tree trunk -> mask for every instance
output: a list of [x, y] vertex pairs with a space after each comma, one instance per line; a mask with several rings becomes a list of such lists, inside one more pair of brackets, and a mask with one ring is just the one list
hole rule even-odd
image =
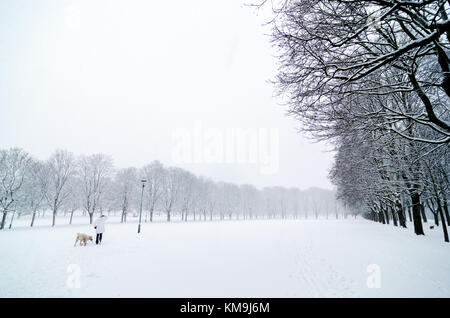
[[56, 208], [53, 209], [52, 222], [52, 227], [56, 226], [55, 225], [56, 216], [57, 210]]
[[449, 238], [447, 228], [445, 221], [444, 215], [443, 212], [439, 198], [437, 198], [437, 200], [438, 210], [441, 218], [443, 231], [444, 236], [444, 240], [445, 242], [449, 242]]
[[412, 206], [414, 229], [416, 235], [424, 235], [424, 234], [421, 215], [421, 210], [420, 195], [417, 193], [413, 193], [411, 196]]
[[17, 213], [14, 211], [10, 222], [9, 229], [11, 229], [15, 214]]
[[35, 210], [32, 215], [32, 219], [31, 222], [30, 227], [33, 227], [36, 215], [36, 212], [38, 211]]
[[398, 226], [397, 216], [395, 211], [394, 208], [390, 207], [390, 208], [392, 215], [393, 222], [394, 226]]
[[75, 210], [72, 210], [71, 212], [69, 224], [72, 224], [73, 216]]
[[93, 213], [89, 213], [89, 218], [91, 226], [93, 223], [93, 214], [95, 213], [91, 212]]
[[167, 213], [167, 222], [170, 222], [170, 218], [171, 214], [170, 216], [170, 210], [168, 210]]
[[437, 226], [439, 226], [439, 219], [438, 212], [434, 212], [433, 210], [433, 214], [436, 227]]
[[386, 220], [386, 224], [388, 224], [389, 226], [390, 222], [389, 224], [390, 220], [388, 210], [388, 208], [382, 208], [383, 212], [384, 210], [384, 215]]
[[411, 206], [408, 206], [408, 213], [410, 222], [412, 222], [412, 221]]
[[153, 222], [153, 218], [154, 208], [153, 205], [150, 209], [149, 213], [150, 213], [149, 221], [152, 222]]
[[427, 223], [427, 218], [425, 212], [425, 208], [423, 204], [424, 203], [420, 204], [420, 210], [422, 218], [424, 223]]
[[[448, 202], [446, 198], [444, 197], [443, 202], [443, 207], [445, 214], [446, 219], [447, 221], [447, 225], [450, 226], [450, 217], [448, 207]], [[443, 195], [445, 196], [445, 194]]]
[[404, 209], [401, 209], [401, 210], [397, 212], [397, 214], [399, 219], [399, 223], [401, 227], [406, 228], [407, 228], [406, 223], [406, 217], [404, 213]]

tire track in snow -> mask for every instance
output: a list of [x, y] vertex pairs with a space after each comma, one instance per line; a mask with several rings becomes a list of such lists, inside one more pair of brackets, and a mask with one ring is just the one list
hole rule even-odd
[[312, 257], [311, 249], [311, 244], [310, 244], [301, 251], [303, 252], [296, 254], [296, 262], [298, 270], [298, 273], [309, 288], [311, 292], [311, 297], [320, 297], [323, 295], [323, 291], [320, 285], [321, 285], [319, 280], [317, 280], [316, 274], [315, 274], [310, 261]]
[[316, 255], [312, 243], [308, 243], [296, 256], [296, 262], [298, 270], [298, 275], [293, 275], [302, 279], [309, 288], [310, 292], [308, 296], [315, 297], [355, 297], [355, 282], [352, 280], [340, 274], [335, 268], [330, 261], [322, 258], [319, 259]]

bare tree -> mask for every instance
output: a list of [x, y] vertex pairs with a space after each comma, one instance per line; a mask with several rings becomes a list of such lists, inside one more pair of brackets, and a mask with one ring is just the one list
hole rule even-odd
[[45, 195], [47, 190], [48, 182], [48, 177], [46, 169], [45, 163], [38, 160], [31, 160], [25, 177], [24, 185], [21, 191], [23, 193], [22, 197], [23, 203], [23, 209], [27, 210], [32, 214], [31, 220], [30, 227], [33, 227], [35, 220], [36, 215], [38, 210], [43, 207], [43, 205], [45, 202]]
[[48, 184], [47, 190], [45, 196], [48, 205], [52, 212], [52, 226], [55, 226], [56, 215], [61, 206], [70, 196], [70, 189], [67, 185], [69, 180], [74, 174], [76, 171], [76, 161], [74, 155], [70, 152], [63, 150], [56, 150], [51, 156], [47, 162]]
[[16, 203], [16, 197], [17, 197], [26, 177], [27, 170], [31, 160], [31, 158], [27, 152], [19, 148], [12, 148], [8, 150], [0, 150], [0, 207], [2, 211], [2, 217], [0, 225], [0, 230], [4, 228], [8, 212], [11, 211]]
[[112, 160], [109, 156], [102, 154], [95, 154], [88, 156], [81, 156], [78, 163], [79, 173], [82, 183], [83, 207], [89, 216], [90, 224], [92, 224], [94, 214], [99, 207], [103, 192], [107, 183], [108, 179], [112, 172], [113, 167]]
[[121, 223], [126, 222], [127, 214], [131, 206], [133, 206], [137, 200], [138, 196], [139, 184], [138, 172], [136, 168], [130, 167], [131, 168], [122, 169], [118, 170], [115, 176], [114, 183], [114, 194], [115, 198], [114, 200], [117, 204], [116, 206], [120, 209], [121, 213]]
[[164, 170], [163, 182], [162, 183], [163, 187], [161, 204], [167, 216], [167, 221], [170, 222], [171, 218], [171, 213], [174, 206], [178, 199], [180, 188], [180, 181], [183, 170], [179, 168], [169, 168]]
[[73, 218], [75, 211], [82, 209], [84, 200], [83, 191], [83, 181], [79, 174], [75, 174], [69, 179], [67, 187], [68, 187], [70, 194], [67, 200], [63, 203], [62, 207], [64, 211], [70, 213], [69, 224], [72, 224]]
[[191, 209], [194, 212], [193, 217], [195, 222], [195, 213], [194, 206], [196, 195], [197, 190], [198, 192], [196, 176], [189, 172], [184, 171], [180, 173], [178, 181], [179, 183], [179, 198], [178, 202], [180, 207], [181, 215], [181, 220], [187, 221], [188, 214]]
[[[162, 164], [158, 161], [154, 161], [148, 165], [147, 165], [142, 168], [141, 173], [146, 178], [147, 182], [146, 200], [148, 205], [149, 219], [151, 223], [153, 220], [153, 216], [155, 208], [159, 203], [161, 199], [164, 190], [163, 185], [164, 169]], [[147, 214], [145, 214], [145, 223], [147, 220]]]
[[252, 219], [256, 216], [258, 204], [257, 205], [258, 197], [258, 190], [255, 186], [251, 185], [243, 185], [240, 187], [240, 191], [242, 194], [242, 203], [243, 217], [244, 219], [248, 218]]
[[[281, 66], [276, 80], [280, 93], [288, 95], [291, 114], [302, 120], [306, 130], [321, 136], [322, 129], [327, 127], [327, 118], [361, 96], [375, 98], [379, 96], [402, 95], [414, 98], [418, 101], [416, 110], [410, 111], [393, 107], [386, 102], [383, 106], [383, 113], [386, 117], [407, 127], [406, 122], [413, 126], [417, 125], [435, 132], [432, 139], [422, 137], [414, 134], [414, 130], [390, 128], [394, 132], [410, 140], [437, 144], [450, 142], [450, 132], [448, 108], [450, 93], [449, 59], [447, 53], [449, 46], [448, 37], [450, 26], [448, 15], [450, 8], [446, 1], [440, 0], [416, 2], [373, 0], [321, 0], [313, 2], [305, 0], [285, 2], [274, 20], [273, 40], [279, 49]], [[366, 112], [365, 117], [374, 113]]]

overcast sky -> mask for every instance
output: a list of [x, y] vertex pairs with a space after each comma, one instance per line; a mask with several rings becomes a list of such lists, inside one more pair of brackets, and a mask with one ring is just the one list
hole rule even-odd
[[[333, 157], [324, 144], [313, 144], [296, 132], [299, 123], [285, 115], [285, 109], [273, 95], [273, 86], [268, 82], [276, 72], [276, 61], [268, 34], [270, 30], [262, 25], [268, 18], [243, 5], [241, 0], [213, 1], [122, 1], [104, 0], [88, 1], [2, 0], [0, 6], [0, 148], [21, 147], [43, 160], [57, 148], [68, 149], [76, 154], [105, 153], [112, 156], [116, 167], [139, 166], [157, 159], [166, 165], [176, 165], [217, 180], [254, 184], [259, 187], [278, 185], [305, 188], [312, 186], [331, 188], [327, 176]], [[234, 129], [246, 129], [257, 133], [268, 132], [269, 137], [260, 138], [271, 147], [270, 159], [276, 168], [262, 173], [260, 158], [255, 162], [214, 162], [202, 160], [190, 163], [174, 159], [174, 150], [181, 142], [173, 136], [182, 131], [189, 133], [194, 143], [199, 134], [204, 146], [211, 128], [218, 139]], [[257, 147], [263, 147], [259, 139]], [[279, 143], [274, 142], [278, 134]]]

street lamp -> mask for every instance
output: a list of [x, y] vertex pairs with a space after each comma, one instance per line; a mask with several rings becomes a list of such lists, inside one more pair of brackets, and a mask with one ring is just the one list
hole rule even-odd
[[147, 181], [146, 179], [142, 179], [141, 181], [142, 185], [142, 189], [141, 198], [140, 207], [139, 220], [138, 229], [138, 233], [140, 233], [141, 223], [142, 208], [143, 196], [145, 184]]

